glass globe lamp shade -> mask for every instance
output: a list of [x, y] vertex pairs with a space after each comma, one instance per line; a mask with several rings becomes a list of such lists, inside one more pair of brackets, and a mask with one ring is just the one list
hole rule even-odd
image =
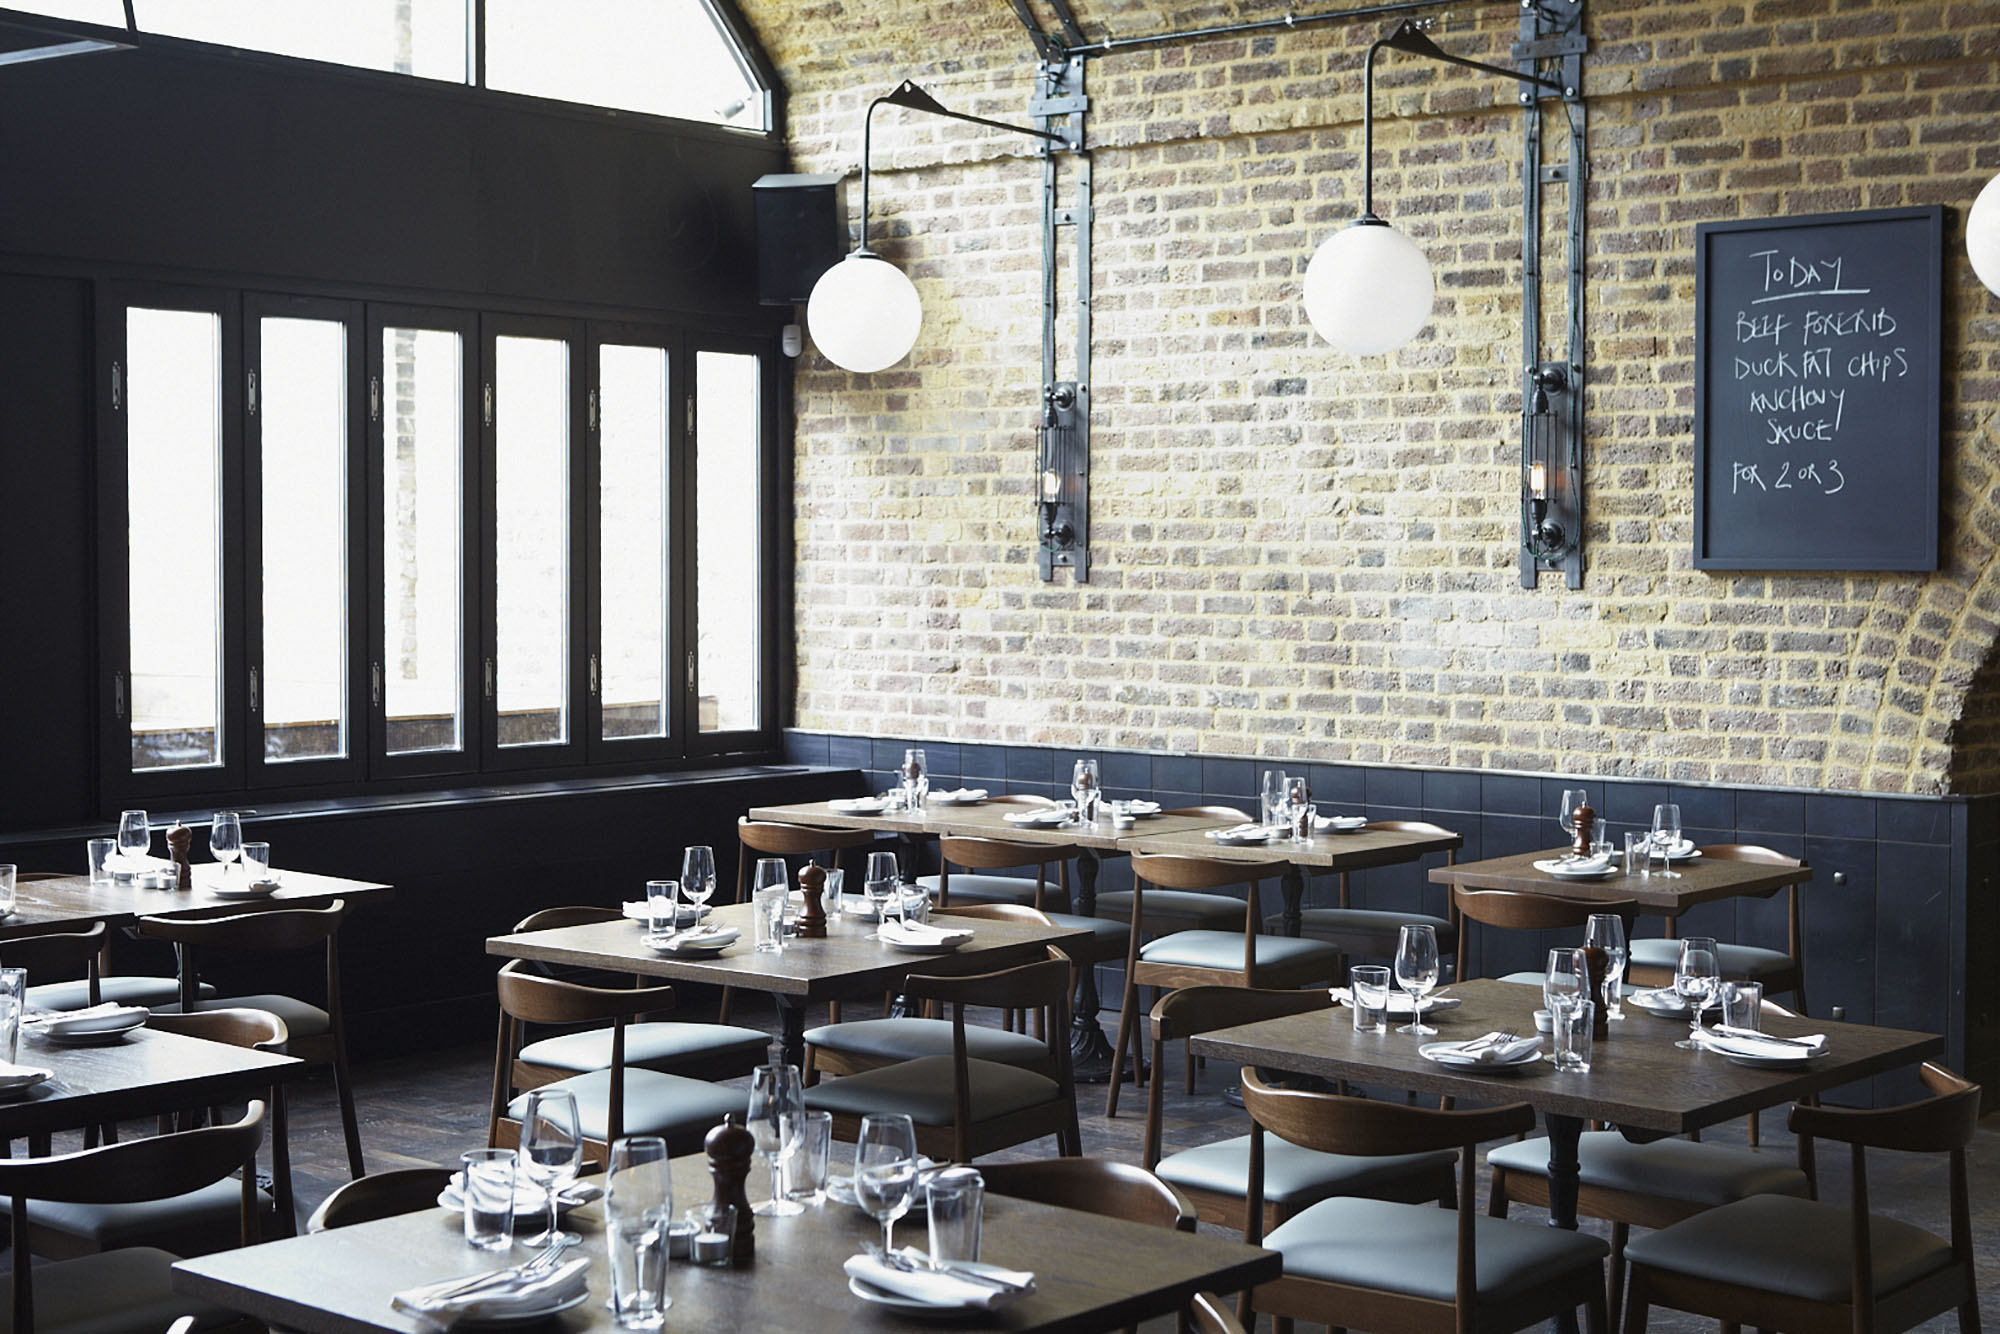
[[922, 325], [922, 307], [913, 282], [896, 267], [872, 255], [855, 252], [827, 270], [816, 283], [807, 303], [807, 321], [814, 343], [832, 363], [854, 373], [872, 373], [896, 364], [911, 351]]
[[1429, 320], [1435, 292], [1431, 267], [1422, 250], [1399, 231], [1375, 218], [1365, 218], [1331, 236], [1314, 254], [1305, 273], [1303, 293], [1307, 319], [1322, 338], [1337, 348], [1354, 356], [1371, 356], [1391, 351], [1411, 341]]
[[1968, 215], [1966, 225], [1966, 247], [1969, 259], [1980, 281], [1992, 292], [2000, 295], [2000, 176], [1996, 176], [1982, 189]]

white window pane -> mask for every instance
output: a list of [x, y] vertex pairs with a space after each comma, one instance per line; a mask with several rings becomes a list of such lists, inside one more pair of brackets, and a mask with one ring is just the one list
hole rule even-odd
[[262, 522], [262, 711], [265, 759], [273, 762], [347, 756], [347, 403], [346, 326], [339, 321], [287, 318], [261, 319], [258, 394]]
[[457, 333], [389, 327], [383, 331], [384, 401], [384, 699], [389, 753], [456, 751], [463, 749], [461, 563], [462, 346]]
[[607, 345], [600, 348], [600, 561], [602, 610], [602, 735], [606, 740], [668, 736], [668, 465], [668, 360], [663, 348]]
[[568, 740], [568, 626], [569, 393], [567, 344], [559, 340], [504, 336], [496, 339], [495, 366], [496, 613], [498, 742], [502, 747], [559, 743]]
[[766, 99], [744, 60], [714, 19], [704, 0], [596, 0], [553, 6], [545, 0], [486, 0], [486, 86], [496, 90], [761, 130], [767, 129]]
[[762, 548], [757, 487], [760, 465], [759, 361], [754, 355], [701, 352], [696, 357], [696, 514], [698, 725], [702, 732], [750, 730], [760, 726], [760, 569], [758, 555]]
[[358, 67], [463, 83], [467, 81], [467, 5], [464, 0], [138, 0], [135, 11], [140, 31]]
[[127, 375], [128, 522], [132, 764], [135, 771], [220, 765], [222, 758], [222, 651], [220, 319], [210, 312], [132, 308], [127, 311]]

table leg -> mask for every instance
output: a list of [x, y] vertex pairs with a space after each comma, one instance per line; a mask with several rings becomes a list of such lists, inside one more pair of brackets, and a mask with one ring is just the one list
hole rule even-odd
[[803, 998], [782, 995], [776, 997], [781, 1026], [782, 1061], [802, 1071], [804, 1067], [804, 1036], [806, 1007]]
[[[1101, 1002], [1093, 965], [1078, 969], [1079, 979], [1074, 1005], [1071, 1037], [1073, 1076], [1079, 1085], [1109, 1082], [1113, 1052], [1098, 1020]], [[1077, 901], [1076, 910], [1079, 915], [1094, 917], [1100, 860], [1093, 852], [1085, 851], [1078, 856]]]
[[1287, 937], [1300, 937], [1302, 930], [1302, 904], [1305, 887], [1304, 875], [1298, 867], [1294, 865], [1287, 867], [1281, 878], [1281, 888], [1283, 899], [1282, 932]]
[[[1549, 1226], [1574, 1231], [1578, 1228], [1577, 1210], [1580, 1168], [1578, 1154], [1584, 1119], [1568, 1115], [1546, 1114], [1544, 1120], [1549, 1142], [1548, 1178], [1550, 1206]], [[1557, 1334], [1577, 1334], [1575, 1311], [1561, 1312], [1555, 1322]]]

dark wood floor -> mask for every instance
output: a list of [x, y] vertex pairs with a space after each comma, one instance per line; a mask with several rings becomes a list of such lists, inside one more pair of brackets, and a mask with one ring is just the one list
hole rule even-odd
[[[481, 1046], [362, 1066], [356, 1073], [364, 1145], [370, 1170], [456, 1162], [459, 1152], [482, 1143], [491, 1072], [492, 1050]], [[297, 1185], [303, 1209], [309, 1209], [347, 1175], [330, 1082], [321, 1076], [302, 1087], [294, 1102], [293, 1140]], [[2000, 1329], [2000, 1115], [1985, 1121], [1971, 1155], [1975, 1242], [1981, 1261], [1982, 1319], [1988, 1329]], [[1915, 1156], [1880, 1154], [1870, 1160], [1870, 1195], [1877, 1210], [1944, 1233], [1947, 1226], [1943, 1161]], [[1212, 1069], [1203, 1074], [1193, 1097], [1183, 1094], [1177, 1072], [1167, 1087], [1165, 1140], [1168, 1147], [1183, 1147], [1244, 1132], [1244, 1115], [1218, 1096], [1235, 1072]], [[1083, 1089], [1081, 1109], [1085, 1153], [1137, 1163], [1141, 1156], [1144, 1097], [1128, 1096], [1116, 1121], [1102, 1117], [1104, 1089], [1100, 1086]], [[1849, 1182], [1844, 1155], [1821, 1152], [1822, 1198], [1845, 1200]], [[1796, 1151], [1779, 1118], [1766, 1116], [1763, 1152], [1790, 1162]], [[1705, 1324], [1657, 1313], [1650, 1328], [1664, 1332], [1707, 1328]], [[775, 1022], [754, 1003], [738, 1007], [737, 1023]], [[1712, 1132], [1714, 1140], [1743, 1143], [1743, 1125], [1739, 1123]], [[1054, 1152], [1051, 1142], [1004, 1156], [1032, 1157]], [[1539, 1211], [1517, 1208], [1516, 1217], [1545, 1219]], [[1954, 1329], [1948, 1318], [1923, 1328]]]

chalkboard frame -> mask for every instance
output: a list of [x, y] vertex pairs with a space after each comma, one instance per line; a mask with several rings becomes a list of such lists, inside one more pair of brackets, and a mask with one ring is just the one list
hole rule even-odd
[[[1888, 571], [1929, 572], [1939, 569], [1940, 526], [1941, 402], [1944, 372], [1942, 330], [1944, 207], [1933, 205], [1698, 224], [1696, 236], [1696, 316], [1693, 565], [1704, 570]], [[1921, 513], [1913, 515], [1894, 554], [1864, 560], [1849, 556], [1772, 558], [1732, 555], [1710, 530], [1711, 514], [1707, 494], [1710, 412], [1710, 356], [1724, 354], [1708, 345], [1711, 245], [1716, 236], [1755, 232], [1794, 234], [1834, 225], [1880, 225], [1886, 230], [1914, 230], [1914, 238], [1898, 237], [1898, 243], [1918, 246], [1923, 283], [1919, 338], [1937, 377], [1926, 396], [1922, 432], [1912, 464], [1920, 464]]]

